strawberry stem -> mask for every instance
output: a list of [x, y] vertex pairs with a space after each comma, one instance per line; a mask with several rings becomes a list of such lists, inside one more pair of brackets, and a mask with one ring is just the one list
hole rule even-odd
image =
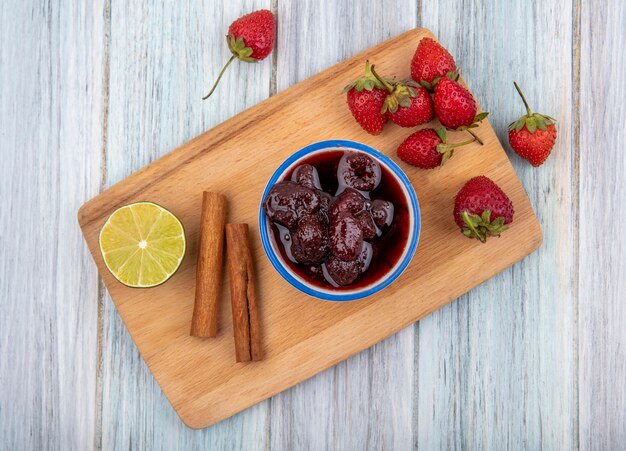
[[516, 82], [514, 80], [514, 85], [518, 93], [522, 99], [525, 106], [527, 110], [527, 114], [528, 116], [532, 116], [532, 111], [520, 88]]
[[462, 142], [456, 143], [446, 143], [445, 145], [449, 148], [455, 148], [463, 146], [475, 142], [473, 141], [478, 141], [475, 139], [470, 139], [472, 140], [467, 140]]
[[466, 129], [466, 130], [470, 135], [474, 137], [474, 138], [481, 146], [484, 145], [483, 141], [473, 132], [469, 129]]
[[393, 86], [391, 85], [381, 77], [378, 74], [375, 70], [375, 65], [372, 65], [370, 69], [375, 78], [390, 92], [393, 92]]
[[213, 86], [210, 91], [207, 95], [203, 97], [203, 101], [209, 98], [212, 94], [216, 88], [223, 75], [225, 71], [232, 62], [237, 56], [233, 54], [231, 57], [224, 66], [220, 72]]

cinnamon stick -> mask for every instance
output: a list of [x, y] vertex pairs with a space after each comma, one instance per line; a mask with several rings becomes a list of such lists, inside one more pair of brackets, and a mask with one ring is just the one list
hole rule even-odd
[[263, 359], [263, 353], [261, 340], [260, 321], [256, 293], [255, 274], [247, 224], [226, 224], [226, 234], [231, 300], [236, 357], [237, 362], [257, 361]]
[[197, 260], [196, 275], [196, 284], [194, 308], [191, 325], [190, 335], [198, 337], [215, 337], [217, 333], [217, 323], [219, 299], [221, 291], [223, 261], [224, 229], [227, 212], [227, 200], [222, 194], [204, 191], [203, 196], [200, 229], [200, 236]]

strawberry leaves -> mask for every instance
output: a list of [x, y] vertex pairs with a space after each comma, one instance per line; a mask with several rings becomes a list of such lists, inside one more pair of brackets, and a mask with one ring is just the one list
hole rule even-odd
[[454, 155], [455, 148], [461, 147], [476, 141], [481, 145], [483, 145], [482, 141], [475, 135], [470, 132], [474, 139], [467, 140], [459, 143], [447, 143], [446, 140], [447, 134], [444, 128], [441, 127], [435, 130], [435, 131], [441, 142], [437, 145], [436, 149], [438, 153], [442, 154], [442, 159], [440, 165], [441, 166]]
[[[423, 87], [432, 92], [435, 88], [437, 84], [440, 80], [442, 76], [436, 76], [431, 83], [423, 79], [419, 82]], [[459, 72], [457, 71], [449, 71], [451, 72], [447, 72], [445, 76], [450, 79], [454, 81], [457, 81], [459, 77]]]
[[410, 108], [412, 101], [417, 95], [417, 91], [413, 88], [418, 88], [420, 85], [412, 80], [405, 80], [398, 82], [392, 82], [380, 76], [372, 64], [371, 72], [378, 82], [389, 92], [381, 110], [381, 114], [391, 113], [395, 113], [399, 107]]
[[398, 83], [394, 85], [390, 85], [391, 89], [390, 93], [387, 97], [383, 106], [381, 113], [384, 114], [388, 111], [391, 113], [395, 113], [399, 107], [407, 108], [411, 106], [411, 99], [417, 96], [417, 92], [413, 87], [420, 86], [412, 81], [407, 81]]
[[453, 130], [460, 131], [467, 130], [478, 127], [480, 122], [486, 118], [489, 114], [489, 112], [481, 112], [477, 114], [476, 114], [473, 119], [471, 124], [469, 125], [465, 125], [458, 127], [455, 129], [450, 129]]
[[521, 117], [509, 125], [509, 131], [514, 129], [517, 133], [525, 126], [530, 133], [534, 133], [538, 129], [546, 132], [548, 125], [553, 125], [557, 122], [552, 118], [550, 116], [542, 115], [534, 112], [531, 116], [526, 115]]
[[371, 91], [375, 88], [382, 89], [386, 89], [382, 82], [376, 77], [372, 71], [373, 66], [370, 67], [369, 61], [366, 61], [365, 66], [365, 73], [354, 82], [349, 84], [343, 89], [343, 93], [347, 93], [349, 91], [353, 88], [359, 92], [363, 90]]
[[229, 49], [233, 55], [242, 61], [254, 63], [258, 62], [258, 60], [251, 57], [253, 50], [252, 48], [246, 46], [244, 41], [242, 37], [237, 37], [233, 34], [227, 35], [227, 41]]
[[474, 118], [473, 123], [481, 122], [483, 120], [489, 115], [489, 112], [479, 112]]
[[445, 162], [453, 156], [454, 152], [454, 148], [446, 143], [446, 138], [447, 134], [445, 129], [441, 127], [435, 130], [435, 131], [441, 141], [441, 143], [437, 145], [436, 149], [438, 153], [442, 154], [442, 158], [441, 161], [440, 166], [443, 166]]
[[462, 218], [465, 225], [461, 230], [465, 237], [479, 239], [482, 243], [486, 242], [488, 236], [500, 236], [501, 233], [507, 229], [507, 225], [504, 222], [504, 217], [500, 216], [491, 221], [491, 210], [484, 210], [481, 215], [473, 214], [466, 210], [464, 210], [462, 214]]
[[513, 83], [527, 110], [527, 115], [522, 116], [509, 125], [509, 130], [514, 130], [518, 132], [525, 126], [530, 133], [534, 134], [536, 130], [546, 131], [548, 126], [556, 123], [555, 119], [549, 116], [537, 113], [533, 113], [521, 90], [516, 82]]

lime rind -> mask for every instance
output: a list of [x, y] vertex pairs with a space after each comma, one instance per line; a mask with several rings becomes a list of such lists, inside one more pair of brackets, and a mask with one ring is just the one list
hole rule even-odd
[[110, 215], [100, 233], [99, 240], [100, 248], [105, 264], [113, 276], [120, 282], [129, 287], [146, 288], [160, 285], [170, 279], [180, 267], [186, 251], [186, 242], [184, 228], [179, 219], [166, 209], [152, 202], [138, 202], [121, 207]]

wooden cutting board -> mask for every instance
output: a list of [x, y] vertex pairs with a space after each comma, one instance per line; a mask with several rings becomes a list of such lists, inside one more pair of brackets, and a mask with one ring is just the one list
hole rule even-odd
[[[421, 37], [433, 35], [426, 29], [414, 29], [346, 60], [282, 92], [201, 135], [139, 171], [83, 205], [78, 214], [79, 223], [95, 261], [119, 313], [151, 371], [182, 420], [195, 429], [216, 423], [293, 385], [361, 351], [434, 311], [537, 249], [542, 241], [541, 229], [525, 193], [499, 141], [486, 120], [476, 131], [486, 145], [473, 144], [458, 152], [443, 168], [427, 171], [408, 166], [397, 159], [395, 149], [412, 132], [390, 123], [379, 137], [370, 136], [357, 126], [347, 108], [341, 88], [362, 74], [365, 59], [375, 63], [380, 73], [408, 77], [410, 60]], [[414, 185], [421, 207], [422, 229], [418, 250], [404, 274], [382, 292], [367, 299], [349, 303], [332, 303], [311, 298], [294, 289], [276, 273], [263, 251], [258, 234], [257, 216], [263, 188], [277, 166], [292, 153], [313, 142], [329, 139], [348, 139], [363, 142], [383, 152], [400, 164]], [[199, 221], [203, 189], [223, 192], [230, 201], [229, 221], [250, 223], [259, 279], [258, 283], [266, 360], [245, 364], [235, 363], [235, 358], [227, 280], [223, 288], [218, 337], [212, 340], [189, 337], [194, 294]], [[162, 286], [146, 290], [127, 288], [115, 280], [106, 268], [98, 248], [98, 234], [107, 217], [119, 206], [142, 200], [153, 201], [171, 210], [186, 225], [188, 252], [178, 273]], [[515, 204], [515, 219], [509, 231], [485, 244], [462, 237], [452, 219], [453, 198], [464, 182], [476, 175], [487, 175], [499, 184]], [[464, 140], [465, 133], [449, 133], [450, 142]]]

